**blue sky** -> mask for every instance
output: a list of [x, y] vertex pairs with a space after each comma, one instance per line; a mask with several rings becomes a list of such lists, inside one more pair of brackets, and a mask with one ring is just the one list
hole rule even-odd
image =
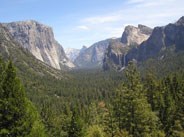
[[130, 24], [136, 26], [139, 24], [143, 24], [151, 27], [167, 25], [166, 24], [177, 21], [180, 17], [184, 15], [184, 0], [123, 0], [1, 0], [0, 11], [1, 19], [0, 17], [0, 22], [7, 22], [28, 20], [32, 19], [42, 23], [50, 26], [53, 28], [56, 40], [65, 48], [80, 48], [84, 45], [89, 46], [96, 42], [107, 38], [116, 37], [121, 37], [125, 26]]

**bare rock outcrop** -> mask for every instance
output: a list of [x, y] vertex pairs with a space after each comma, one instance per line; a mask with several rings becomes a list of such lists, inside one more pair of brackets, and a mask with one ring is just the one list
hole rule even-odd
[[115, 41], [109, 44], [108, 50], [107, 51], [105, 55], [105, 57], [103, 61], [103, 69], [105, 70], [109, 70], [107, 69], [113, 68], [117, 70], [119, 70], [126, 66], [127, 64], [127, 57], [126, 57], [129, 50], [131, 50], [131, 49], [139, 46], [140, 44], [148, 39], [152, 32], [152, 29], [146, 26], [142, 25], [138, 25], [138, 27], [136, 27], [128, 25], [125, 29], [123, 33], [121, 38], [121, 42], [117, 42]]
[[38, 59], [53, 67], [57, 69], [62, 69], [62, 66], [65, 66], [74, 67], [74, 66], [69, 60], [66, 56], [64, 51], [61, 45], [55, 40], [52, 28], [32, 20], [28, 21], [24, 21], [8, 23], [3, 24], [10, 32], [15, 40], [16, 40], [26, 49], [30, 52]]

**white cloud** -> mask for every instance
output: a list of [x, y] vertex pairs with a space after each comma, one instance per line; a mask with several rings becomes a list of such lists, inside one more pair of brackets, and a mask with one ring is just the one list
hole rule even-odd
[[80, 30], [90, 30], [90, 28], [89, 27], [84, 25], [80, 25], [80, 26], [75, 27]]
[[179, 18], [184, 12], [184, 7], [183, 9], [184, 1], [182, 0], [162, 0], [158, 1], [150, 0], [128, 0], [123, 6], [121, 10], [118, 10], [105, 15], [88, 17], [81, 19], [80, 23], [86, 24], [92, 28], [97, 28], [102, 29], [105, 27], [111, 27], [115, 26], [115, 28], [120, 27], [124, 24], [130, 24], [134, 25], [147, 23], [144, 25], [147, 25], [151, 27], [154, 27], [158, 25], [163, 25], [167, 24], [170, 19], [170, 23], [171, 22], [177, 18]]
[[128, 3], [131, 4], [144, 3], [142, 2], [150, 1], [148, 0], [129, 0]]
[[83, 19], [82, 18], [82, 22], [84, 22], [92, 24], [101, 24], [105, 23], [114, 22], [121, 20], [121, 16], [117, 15], [109, 15], [105, 16], [98, 16], [90, 17]]
[[126, 8], [116, 13], [122, 15], [123, 23], [136, 25], [138, 24], [142, 24], [147, 25], [151, 27], [159, 26], [161, 25], [165, 25], [168, 23], [173, 22], [178, 19], [179, 19], [179, 17], [183, 16], [184, 11], [183, 4], [184, 6], [184, 1], [182, 0], [162, 0], [158, 1], [148, 0], [129, 0], [127, 3], [127, 8]]

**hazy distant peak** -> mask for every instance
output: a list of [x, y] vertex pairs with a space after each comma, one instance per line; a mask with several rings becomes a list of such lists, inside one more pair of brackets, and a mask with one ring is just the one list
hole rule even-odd
[[65, 50], [66, 55], [73, 63], [75, 59], [76, 59], [80, 52], [80, 49], [68, 48], [66, 49]]
[[82, 49], [87, 49], [87, 46], [83, 45]]
[[184, 16], [182, 16], [176, 23], [176, 25], [184, 25]]
[[118, 37], [113, 37], [109, 39], [115, 40], [113, 39], [118, 39]]

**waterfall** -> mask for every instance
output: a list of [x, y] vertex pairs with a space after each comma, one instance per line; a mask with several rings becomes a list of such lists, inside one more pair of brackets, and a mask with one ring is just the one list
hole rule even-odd
[[122, 66], [121, 55], [122, 54], [118, 55], [119, 61], [119, 65]]
[[[120, 72], [124, 70], [126, 65], [126, 54], [125, 52], [123, 59], [123, 65], [121, 69], [119, 70]], [[121, 65], [122, 65], [122, 64], [121, 63]]]
[[124, 55], [124, 66], [123, 67], [127, 66], [126, 65], [126, 52]]

